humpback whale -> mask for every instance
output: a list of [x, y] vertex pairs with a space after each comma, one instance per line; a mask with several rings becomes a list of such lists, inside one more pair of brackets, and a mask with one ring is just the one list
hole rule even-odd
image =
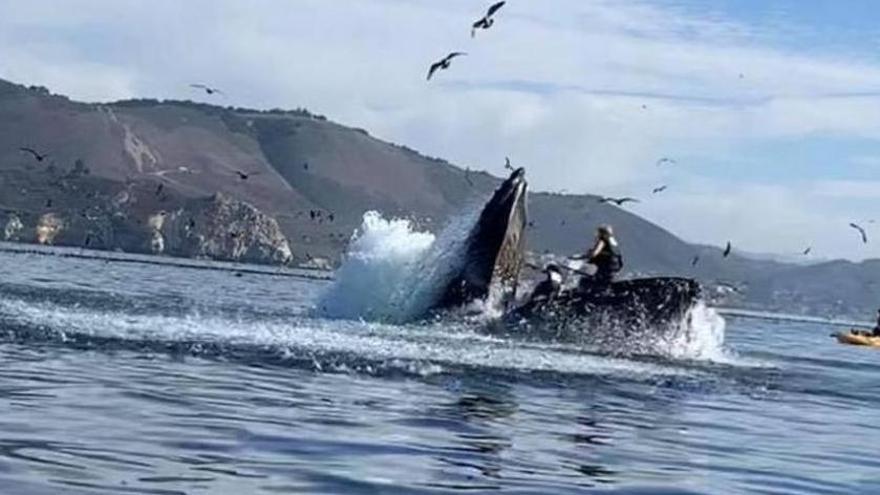
[[527, 214], [526, 203], [527, 184], [523, 167], [513, 171], [494, 193], [483, 209], [477, 221], [470, 231], [464, 245], [463, 259], [460, 267], [442, 292], [442, 296], [433, 309], [443, 309], [462, 305], [478, 299], [485, 299], [493, 286], [500, 288], [504, 294], [514, 295], [524, 255], [524, 232]]

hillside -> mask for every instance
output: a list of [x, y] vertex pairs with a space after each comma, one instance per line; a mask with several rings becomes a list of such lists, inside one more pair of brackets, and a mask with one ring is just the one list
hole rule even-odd
[[[388, 215], [412, 217], [420, 226], [434, 230], [468, 205], [478, 205], [500, 181], [485, 173], [462, 170], [441, 159], [427, 157], [405, 147], [378, 140], [363, 130], [344, 126], [305, 111], [261, 111], [176, 101], [133, 100], [104, 104], [78, 103], [40, 88], [25, 87], [0, 80], [0, 208], [7, 213], [6, 226], [13, 215], [22, 223], [10, 239], [33, 243], [37, 224], [60, 222], [50, 241], [60, 245], [80, 245], [137, 252], [156, 251], [156, 235], [168, 235], [166, 227], [156, 228], [155, 215], [174, 217], [174, 250], [158, 251], [181, 256], [205, 255], [223, 259], [241, 259], [237, 253], [256, 253], [249, 261], [277, 262], [288, 247], [294, 264], [320, 258], [337, 261], [366, 210], [375, 209]], [[880, 262], [853, 263], [831, 262], [808, 267], [734, 256], [724, 259], [717, 248], [691, 245], [658, 226], [619, 208], [598, 203], [594, 196], [539, 193], [530, 196], [529, 250], [565, 254], [583, 251], [598, 223], [612, 223], [625, 247], [627, 269], [634, 273], [688, 275], [712, 283], [723, 280], [744, 290], [724, 299], [733, 304], [748, 306], [794, 307], [801, 312], [830, 311], [864, 312], [880, 302], [880, 288], [872, 282], [880, 277]], [[230, 219], [236, 228], [201, 228], [194, 218], [204, 219], [207, 198], [227, 198], [222, 211], [247, 212], [248, 219]], [[42, 163], [18, 149], [25, 145], [50, 154]], [[237, 230], [269, 229], [253, 235], [237, 236]], [[826, 295], [831, 289], [843, 303], [835, 306]], [[698, 253], [701, 261], [694, 267], [690, 260]]]

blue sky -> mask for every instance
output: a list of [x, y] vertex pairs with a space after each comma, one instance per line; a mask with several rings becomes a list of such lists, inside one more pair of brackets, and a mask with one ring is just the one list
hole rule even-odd
[[[0, 77], [28, 84], [40, 84], [82, 100], [103, 101], [130, 97], [203, 98], [188, 88], [190, 82], [209, 81], [230, 95], [217, 103], [265, 108], [301, 106], [457, 164], [502, 174], [504, 155], [527, 167], [533, 189], [635, 195], [645, 200], [631, 209], [690, 241], [720, 245], [730, 240], [742, 250], [793, 254], [811, 245], [814, 257], [880, 258], [880, 227], [866, 222], [880, 216], [880, 65], [880, 14], [875, 2], [866, 0], [554, 0], [509, 0], [493, 28], [471, 40], [468, 26], [491, 2], [469, 0], [187, 0], [80, 0], [76, 2], [0, 0]], [[470, 53], [429, 84], [423, 80], [428, 64], [453, 49]], [[864, 222], [877, 241], [863, 246], [848, 222]], [[661, 156], [675, 157], [677, 165], [656, 167]], [[662, 195], [652, 196], [649, 190], [662, 183], [670, 187]]]

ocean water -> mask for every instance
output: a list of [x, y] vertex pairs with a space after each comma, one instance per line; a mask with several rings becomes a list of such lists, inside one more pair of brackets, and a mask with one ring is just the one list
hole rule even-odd
[[52, 254], [0, 251], [0, 494], [139, 494], [614, 493], [666, 494], [671, 493], [880, 493], [880, 351], [839, 345], [827, 335], [834, 329], [817, 324], [721, 318], [707, 310], [694, 332], [699, 345], [671, 342], [667, 353], [612, 353], [550, 342], [539, 343], [487, 335], [483, 318], [438, 320], [416, 325], [330, 318], [315, 305], [341, 290], [349, 300], [358, 288], [341, 289], [328, 282], [265, 269], [225, 269], [213, 264], [176, 266], [141, 257], [114, 256], [115, 260], [62, 257], [56, 249]]

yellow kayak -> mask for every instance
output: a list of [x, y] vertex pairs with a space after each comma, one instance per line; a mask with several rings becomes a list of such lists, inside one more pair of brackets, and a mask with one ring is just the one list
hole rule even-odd
[[839, 343], [845, 344], [856, 345], [880, 348], [880, 337], [876, 337], [858, 334], [851, 332], [842, 332], [835, 335]]

